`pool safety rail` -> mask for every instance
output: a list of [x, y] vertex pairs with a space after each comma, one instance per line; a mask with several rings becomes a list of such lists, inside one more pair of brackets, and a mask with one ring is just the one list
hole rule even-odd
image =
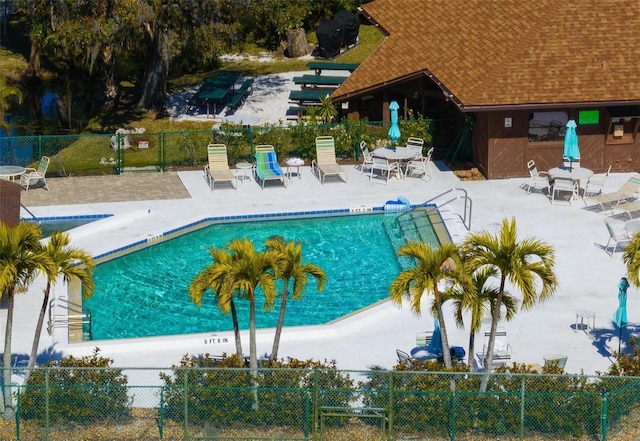
[[471, 228], [472, 200], [468, 195], [466, 190], [461, 188], [452, 188], [432, 198], [408, 211], [403, 213], [396, 218], [396, 225], [402, 230], [406, 224], [414, 222], [416, 213], [423, 212], [423, 216], [427, 216], [429, 212], [424, 209], [435, 205], [442, 214], [444, 207], [461, 199], [464, 201], [464, 205], [462, 214], [451, 211], [452, 214], [460, 219], [469, 232]]
[[[69, 340], [92, 340], [92, 333], [91, 312], [89, 308], [62, 298], [52, 298], [49, 303], [49, 315], [47, 331], [51, 336], [56, 328], [68, 329], [69, 336]], [[71, 334], [78, 334], [82, 338], [73, 339]]]

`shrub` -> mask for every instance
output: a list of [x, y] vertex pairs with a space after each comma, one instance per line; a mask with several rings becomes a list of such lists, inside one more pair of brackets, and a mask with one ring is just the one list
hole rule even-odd
[[299, 428], [310, 423], [313, 402], [320, 406], [347, 406], [354, 394], [352, 381], [347, 375], [337, 370], [335, 363], [323, 364], [319, 362], [290, 359], [286, 361], [268, 361], [263, 364], [255, 378], [236, 356], [218, 358], [214, 359], [208, 354], [195, 357], [185, 355], [178, 366], [174, 366], [173, 375], [161, 374], [163, 382], [163, 407], [164, 417], [182, 423], [185, 418], [185, 399], [187, 403], [187, 420], [196, 424], [208, 424], [214, 427], [228, 427], [236, 423], [250, 424], [258, 426], [273, 426], [274, 424]]
[[[127, 394], [127, 378], [120, 369], [112, 368], [113, 360], [99, 356], [99, 349], [95, 348], [92, 355], [79, 358], [69, 357], [59, 361], [50, 362], [45, 366], [35, 369], [28, 384], [24, 387], [20, 397], [20, 413], [23, 418], [45, 420], [47, 408], [50, 422], [71, 422], [82, 423], [109, 420], [125, 420], [129, 418], [131, 401]], [[48, 406], [45, 405], [48, 398]]]

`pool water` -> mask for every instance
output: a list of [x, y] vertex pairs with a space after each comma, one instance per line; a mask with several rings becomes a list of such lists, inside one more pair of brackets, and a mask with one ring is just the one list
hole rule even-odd
[[[92, 297], [84, 302], [92, 313], [92, 333], [94, 339], [112, 339], [232, 330], [231, 316], [220, 313], [210, 290], [205, 295], [200, 309], [189, 300], [188, 287], [194, 277], [207, 265], [213, 263], [207, 248], [226, 246], [231, 240], [246, 237], [252, 240], [257, 250], [262, 250], [264, 241], [274, 235], [279, 235], [288, 241], [295, 240], [302, 244], [303, 262], [315, 264], [324, 270], [328, 280], [322, 293], [317, 292], [315, 281], [312, 277], [301, 301], [288, 300], [285, 326], [309, 325], [326, 323], [387, 298], [390, 284], [401, 270], [383, 223], [384, 219], [392, 222], [396, 215], [382, 214], [362, 215], [261, 221], [230, 224], [215, 224], [204, 228], [97, 265], [94, 275], [96, 289]], [[275, 310], [262, 312], [263, 298], [259, 292], [257, 303], [257, 328], [276, 327], [279, 301]], [[236, 304], [241, 329], [248, 329], [248, 301], [238, 300]]]
[[42, 220], [38, 224], [41, 228], [43, 238], [49, 237], [53, 232], [65, 232], [100, 219], [102, 217], [92, 217], [90, 218], [57, 218]]

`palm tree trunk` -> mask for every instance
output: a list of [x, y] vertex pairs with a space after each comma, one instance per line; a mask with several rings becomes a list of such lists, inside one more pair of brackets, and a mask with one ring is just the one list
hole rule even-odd
[[473, 372], [474, 370], [473, 365], [474, 357], [475, 335], [475, 331], [471, 329], [469, 337], [469, 343], [468, 348], [469, 352], [468, 357], [468, 368], [469, 372]]
[[435, 303], [438, 315], [438, 320], [440, 321], [441, 337], [443, 357], [444, 363], [446, 368], [452, 368], [452, 363], [451, 356], [449, 348], [448, 337], [445, 323], [443, 317], [442, 307], [440, 294], [436, 284], [434, 288]]
[[484, 363], [484, 373], [482, 380], [481, 379], [480, 392], [482, 393], [486, 392], [492, 363], [493, 363], [493, 355], [495, 344], [495, 339], [498, 323], [500, 319], [500, 309], [502, 304], [505, 285], [505, 278], [504, 275], [501, 279], [500, 289], [496, 299], [492, 314], [492, 321], [486, 356]]
[[255, 292], [251, 292], [250, 295], [250, 373], [253, 379], [253, 386], [252, 384], [254, 399], [253, 410], [258, 410], [257, 379], [257, 358], [256, 335], [256, 325], [255, 304], [255, 300], [254, 296]]
[[236, 348], [236, 352], [238, 359], [242, 361], [243, 359], [242, 343], [240, 333], [237, 312], [235, 306], [235, 304], [232, 299], [230, 302], [230, 306], [232, 318]]
[[275, 333], [274, 338], [272, 350], [271, 354], [270, 359], [274, 361], [277, 360], [279, 345], [285, 314], [287, 300], [288, 294], [288, 280], [285, 280], [284, 283], [283, 293], [279, 316]]
[[11, 350], [12, 344], [12, 332], [14, 301], [14, 293], [12, 288], [8, 293], [7, 306], [7, 318], [5, 334], [5, 339], [3, 359], [3, 391], [5, 410], [12, 407], [12, 396], [11, 379], [12, 369], [11, 362], [12, 354]]
[[32, 371], [34, 367], [42, 329], [48, 303], [50, 292], [51, 283], [47, 283], [44, 293], [43, 304], [42, 302], [41, 310], [39, 315], [35, 333], [31, 351], [28, 362], [26, 373], [24, 379], [24, 384], [27, 384], [30, 378]]

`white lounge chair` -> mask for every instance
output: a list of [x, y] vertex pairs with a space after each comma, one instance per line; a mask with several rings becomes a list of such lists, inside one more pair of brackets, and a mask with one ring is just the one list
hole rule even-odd
[[614, 209], [618, 208], [619, 205], [627, 203], [637, 198], [637, 193], [640, 189], [640, 174], [633, 174], [627, 181], [618, 191], [594, 196], [585, 196], [583, 200], [587, 207], [587, 200], [592, 201], [599, 205], [602, 211], [606, 210], [605, 205], [613, 213]]
[[[498, 328], [496, 331], [492, 361], [491, 369], [492, 371], [499, 367], [506, 365], [511, 359], [511, 355], [512, 349], [506, 338], [507, 334], [503, 328]], [[476, 353], [475, 359], [477, 364], [483, 368], [487, 361], [488, 349], [488, 343], [490, 336], [490, 330], [484, 331], [485, 337], [485, 343], [482, 352]]]
[[51, 159], [47, 156], [42, 156], [37, 169], [33, 168], [26, 168], [24, 173], [21, 176], [21, 184], [27, 192], [32, 185], [42, 180], [44, 187], [48, 192], [48, 186], [46, 180], [46, 173]]
[[311, 166], [312, 170], [319, 178], [323, 185], [326, 177], [327, 176], [342, 176], [345, 183], [347, 182], [347, 175], [344, 169], [336, 161], [334, 137], [330, 136], [320, 136], [316, 138], [316, 159], [313, 160]]
[[204, 175], [212, 191], [214, 188], [216, 182], [231, 182], [233, 186], [237, 189], [237, 183], [235, 183], [235, 177], [229, 168], [227, 154], [227, 147], [223, 144], [209, 144], [207, 148], [208, 156], [208, 163], [204, 167]]
[[411, 356], [407, 353], [399, 349], [396, 349], [396, 353], [398, 358], [398, 362], [406, 364], [407, 368], [411, 369], [413, 366], [413, 360]]

